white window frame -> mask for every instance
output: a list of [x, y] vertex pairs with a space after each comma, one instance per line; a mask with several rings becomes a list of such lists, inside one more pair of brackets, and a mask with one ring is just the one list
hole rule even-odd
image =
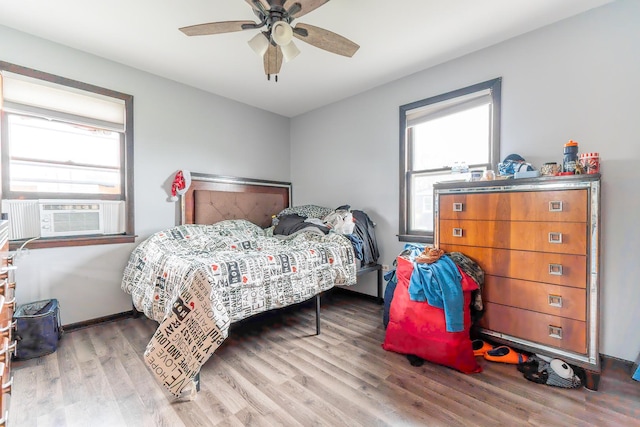
[[[2, 200], [32, 200], [39, 199], [56, 200], [100, 200], [111, 203], [118, 202], [124, 205], [124, 211], [120, 217], [120, 222], [125, 224], [115, 234], [93, 235], [87, 236], [82, 234], [60, 237], [41, 237], [35, 241], [29, 243], [29, 248], [91, 245], [113, 243], [127, 243], [135, 241], [133, 179], [133, 96], [85, 83], [5, 62], [0, 61], [0, 73], [12, 79], [13, 88], [21, 86], [15, 82], [21, 79], [35, 88], [35, 94], [23, 95], [25, 100], [34, 100], [28, 102], [12, 101], [8, 90], [6, 95], [10, 100], [3, 105], [4, 96], [0, 87], [0, 125], [2, 180]], [[116, 131], [120, 133], [120, 194], [70, 193], [43, 193], [11, 191], [9, 182], [10, 174], [10, 160], [7, 119], [10, 114], [44, 117], [69, 123], [92, 126]], [[54, 96], [46, 102], [42, 96], [42, 102], [37, 98], [38, 88], [46, 92], [48, 88], [63, 95], [59, 100]], [[74, 102], [74, 97], [88, 101], [79, 111], [63, 107], [61, 103], [70, 100], [70, 107]], [[10, 245], [15, 248], [28, 239], [11, 240]], [[109, 103], [115, 106], [111, 111], [100, 107]], [[97, 107], [94, 112], [92, 102]]]
[[[421, 230], [412, 228], [412, 204], [417, 201], [411, 200], [412, 188], [411, 184], [414, 177], [422, 175], [450, 173], [452, 165], [447, 165], [437, 169], [413, 170], [412, 140], [411, 127], [423, 121], [471, 108], [482, 98], [490, 99], [490, 134], [488, 145], [489, 162], [485, 164], [468, 164], [469, 168], [486, 169], [494, 169], [499, 161], [500, 143], [501, 77], [491, 80], [400, 106], [400, 163], [399, 167], [400, 175], [400, 187], [399, 232], [398, 237], [400, 241], [410, 242], [433, 243], [433, 231]], [[430, 203], [433, 208], [433, 198], [428, 202], [423, 200], [422, 203]], [[446, 149], [445, 146], [438, 149]], [[465, 160], [462, 156], [460, 160]]]

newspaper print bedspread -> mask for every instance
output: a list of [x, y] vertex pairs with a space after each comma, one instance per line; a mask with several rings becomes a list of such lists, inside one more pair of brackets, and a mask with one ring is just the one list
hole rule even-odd
[[227, 337], [230, 323], [264, 311], [302, 302], [335, 285], [352, 285], [356, 283], [356, 265], [352, 244], [345, 238], [337, 234], [322, 235], [311, 233], [302, 233], [287, 240], [267, 236], [261, 228], [245, 220], [229, 220], [210, 225], [183, 225], [156, 233], [140, 244], [131, 254], [123, 275], [122, 289], [131, 295], [134, 306], [148, 317], [159, 322], [159, 326], [147, 346], [144, 357], [148, 367], [172, 394], [180, 397], [193, 381], [201, 366]]

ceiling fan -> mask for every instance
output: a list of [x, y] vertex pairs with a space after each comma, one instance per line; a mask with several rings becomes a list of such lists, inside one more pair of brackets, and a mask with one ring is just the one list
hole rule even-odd
[[329, 0], [244, 0], [251, 6], [259, 21], [226, 21], [200, 24], [179, 28], [186, 36], [196, 36], [217, 34], [247, 30], [266, 28], [247, 42], [251, 48], [263, 58], [265, 72], [268, 80], [273, 74], [276, 81], [283, 59], [288, 62], [301, 53], [293, 41], [293, 37], [319, 48], [330, 52], [348, 57], [352, 57], [359, 48], [357, 44], [333, 32], [307, 24], [299, 23], [294, 27], [290, 26], [292, 21], [326, 4]]

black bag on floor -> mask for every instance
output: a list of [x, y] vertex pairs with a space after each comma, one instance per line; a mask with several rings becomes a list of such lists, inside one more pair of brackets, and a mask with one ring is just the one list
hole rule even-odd
[[42, 356], [55, 352], [63, 332], [60, 321], [59, 306], [57, 299], [51, 299], [24, 304], [19, 306], [14, 314], [14, 319], [16, 322], [16, 336], [17, 344], [14, 357], [18, 360], [24, 360]]

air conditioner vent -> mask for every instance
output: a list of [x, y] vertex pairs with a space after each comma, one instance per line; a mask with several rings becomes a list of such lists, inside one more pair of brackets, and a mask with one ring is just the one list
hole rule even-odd
[[49, 237], [71, 235], [81, 235], [102, 234], [104, 230], [103, 223], [103, 209], [101, 201], [96, 201], [50, 200], [48, 201], [40, 200], [40, 231], [41, 237]]

